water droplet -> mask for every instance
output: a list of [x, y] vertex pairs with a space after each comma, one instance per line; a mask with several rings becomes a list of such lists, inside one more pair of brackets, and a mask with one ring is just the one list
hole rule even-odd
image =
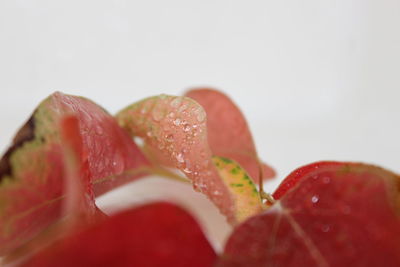
[[182, 154], [183, 153], [178, 153], [180, 154], [177, 154], [176, 158], [179, 163], [183, 163], [184, 162], [184, 158]]
[[322, 232], [326, 233], [330, 231], [330, 226], [327, 224], [326, 224], [322, 226], [321, 229]]
[[315, 196], [312, 196], [311, 201], [313, 203], [317, 203], [319, 201], [319, 197], [317, 195], [313, 195]]
[[219, 190], [215, 190], [214, 192], [213, 190], [213, 195], [221, 195], [221, 192]]
[[190, 131], [191, 127], [188, 123], [187, 123], [183, 125], [183, 130], [186, 132]]
[[192, 171], [188, 168], [187, 167], [182, 170], [186, 173], [191, 173]]
[[177, 108], [182, 102], [183, 98], [182, 97], [178, 97], [174, 99], [170, 102], [171, 107]]
[[205, 112], [202, 108], [198, 108], [196, 111], [196, 115], [197, 113], [196, 117], [199, 122], [203, 122], [204, 121], [206, 117], [206, 113]]
[[329, 184], [331, 179], [329, 176], [326, 176], [322, 178], [322, 182], [325, 184]]
[[169, 118], [173, 118], [175, 116], [174, 112], [170, 112], [168, 115]]
[[165, 136], [166, 141], [171, 142], [173, 142], [174, 138], [173, 134], [169, 134]]
[[198, 174], [198, 172], [196, 171], [193, 173], [196, 177]]
[[184, 112], [182, 111], [186, 110], [187, 106], [188, 105], [184, 104], [183, 105], [179, 107], [178, 111], [180, 112]]
[[150, 105], [149, 101], [147, 101], [143, 103], [141, 108], [140, 113], [144, 115], [145, 114], [148, 112]]
[[173, 125], [179, 126], [181, 124], [181, 120], [178, 118], [176, 119], [175, 119], [173, 123], [175, 124]]
[[150, 131], [148, 131], [147, 134], [148, 137], [152, 137], [153, 135], [154, 134]]
[[152, 116], [155, 121], [159, 121], [163, 119], [165, 114], [164, 113], [164, 112], [161, 106], [160, 105], [156, 105], [153, 109], [152, 114]]
[[124, 161], [121, 155], [117, 153], [117, 155], [116, 153], [112, 162], [112, 165], [116, 174], [120, 174], [124, 169]]

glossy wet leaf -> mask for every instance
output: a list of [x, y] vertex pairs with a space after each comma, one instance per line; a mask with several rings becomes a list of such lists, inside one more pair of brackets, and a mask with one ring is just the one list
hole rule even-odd
[[302, 175], [301, 179], [289, 190], [267, 211], [251, 218], [237, 228], [227, 243], [224, 254], [222, 255], [218, 266], [376, 266], [400, 266], [400, 227], [399, 176], [377, 167], [359, 164], [332, 164], [322, 163], [319, 168], [306, 166], [304, 171], [298, 170]]
[[196, 222], [188, 213], [175, 205], [164, 203], [155, 203], [122, 212], [94, 225], [87, 229], [76, 233], [57, 242], [32, 258], [24, 266], [132, 266], [139, 266], [143, 267], [150, 266], [194, 266], [205, 267], [214, 265], [216, 258], [216, 254]]
[[[260, 176], [260, 163], [249, 127], [245, 118], [240, 110], [228, 96], [219, 91], [211, 89], [195, 89], [187, 92], [185, 96], [192, 98], [202, 106], [206, 112], [207, 116], [208, 142], [214, 155], [230, 158], [238, 162], [249, 174], [257, 183]], [[270, 178], [274, 177], [275, 173], [273, 169], [265, 164], [262, 164], [263, 170], [263, 178]]]
[[133, 136], [137, 136], [144, 139], [149, 155], [158, 162], [165, 165], [178, 168], [192, 181], [195, 189], [207, 195], [228, 218], [229, 221], [234, 224], [238, 222], [237, 212], [239, 208], [235, 202], [233, 193], [223, 181], [220, 176], [212, 161], [213, 152], [208, 144], [207, 125], [207, 118], [204, 110], [199, 104], [190, 98], [186, 97], [181, 97], [162, 95], [154, 97], [148, 98], [132, 105], [126, 108], [117, 114], [117, 118], [120, 125], [128, 131]]

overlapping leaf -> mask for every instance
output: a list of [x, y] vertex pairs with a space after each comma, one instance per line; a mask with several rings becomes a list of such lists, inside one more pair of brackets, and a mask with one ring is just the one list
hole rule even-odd
[[75, 114], [79, 122], [83, 146], [82, 152], [83, 170], [94, 187], [95, 193], [101, 193], [125, 181], [114, 180], [110, 179], [98, 184], [105, 177], [113, 176], [128, 170], [148, 164], [147, 161], [130, 138], [103, 109], [87, 99], [55, 93], [41, 103], [26, 124], [15, 137], [13, 144], [2, 158], [0, 164], [0, 254], [4, 254], [19, 246], [36, 235], [61, 216], [65, 170], [62, 145], [60, 139], [60, 119], [67, 114]]
[[[208, 141], [211, 149], [214, 155], [225, 157], [235, 160], [247, 171], [254, 181], [258, 182], [259, 177], [268, 178], [274, 177], [275, 173], [273, 169], [267, 165], [260, 163], [251, 133], [246, 120], [239, 108], [233, 102], [228, 96], [219, 91], [211, 89], [195, 89], [187, 92], [185, 96], [192, 98], [203, 107], [207, 115], [207, 119]], [[263, 172], [260, 174], [260, 164], [261, 164]]]
[[[158, 162], [168, 166], [175, 167], [182, 171], [193, 183], [195, 189], [207, 195], [216, 205], [227, 216], [229, 221], [234, 224], [238, 222], [239, 218], [244, 219], [242, 216], [238, 216], [239, 210], [238, 202], [235, 201], [237, 192], [231, 188], [229, 183], [224, 183], [214, 165], [212, 158], [213, 152], [210, 148], [208, 142], [206, 114], [203, 108], [196, 102], [190, 98], [161, 95], [143, 100], [126, 108], [117, 114], [119, 124], [134, 136], [142, 137], [145, 141], [149, 155]], [[253, 203], [257, 207], [250, 210], [259, 211], [260, 203]], [[251, 186], [247, 184], [244, 186]]]

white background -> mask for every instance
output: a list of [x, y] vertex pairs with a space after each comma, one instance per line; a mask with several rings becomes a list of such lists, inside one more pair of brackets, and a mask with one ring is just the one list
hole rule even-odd
[[[211, 0], [195, 1], [123, 1], [66, 1], [0, 0], [0, 149], [4, 151], [18, 127], [25, 121], [38, 103], [55, 90], [89, 97], [113, 113], [127, 105], [147, 96], [163, 93], [181, 94], [185, 89], [196, 86], [211, 86], [227, 92], [245, 113], [251, 127], [261, 157], [276, 168], [279, 178], [267, 187], [271, 191], [281, 179], [296, 167], [319, 160], [361, 161], [380, 165], [400, 173], [400, 100], [400, 0], [374, 0], [254, 1]], [[222, 240], [228, 230], [218, 216], [209, 203], [186, 187], [153, 179], [137, 183], [104, 198], [98, 203], [108, 211], [114, 207], [161, 197], [182, 201], [185, 206], [194, 206], [197, 213], [201, 213], [213, 240]]]

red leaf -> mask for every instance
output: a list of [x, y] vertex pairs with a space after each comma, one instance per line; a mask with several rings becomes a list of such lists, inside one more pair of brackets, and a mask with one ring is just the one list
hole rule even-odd
[[62, 144], [60, 134], [60, 120], [66, 115], [75, 115], [79, 121], [79, 127], [83, 145], [81, 155], [83, 170], [94, 187], [97, 194], [108, 190], [137, 176], [124, 176], [124, 179], [107, 179], [103, 182], [103, 178], [117, 175], [127, 170], [148, 165], [147, 161], [128, 135], [118, 126], [113, 117], [106, 113], [103, 109], [87, 99], [55, 93], [41, 103], [23, 128], [19, 131], [14, 140], [13, 144], [0, 161], [0, 255], [7, 253], [34, 237], [45, 228], [61, 217], [65, 169]]
[[74, 234], [57, 242], [28, 261], [24, 266], [131, 266], [173, 266], [177, 267], [182, 266], [202, 267], [213, 266], [216, 255], [197, 223], [188, 213], [175, 205], [164, 203], [156, 203], [125, 211], [91, 227], [86, 230]]
[[299, 175], [297, 184], [284, 194], [279, 201], [266, 212], [253, 217], [238, 227], [230, 238], [226, 246], [224, 254], [221, 258], [219, 266], [374, 266], [400, 266], [400, 245], [399, 188], [400, 177], [382, 169], [373, 166], [358, 164], [328, 163], [310, 165], [296, 171]]
[[309, 173], [317, 170], [321, 168], [330, 167], [342, 167], [346, 166], [347, 163], [327, 161], [325, 162], [318, 162], [301, 167], [295, 170], [286, 177], [281, 183], [273, 194], [273, 198], [277, 200], [278, 200], [283, 196], [285, 195], [287, 191], [294, 187], [300, 180], [306, 177]]
[[65, 175], [65, 187], [64, 192], [65, 196], [64, 205], [64, 211], [65, 215], [75, 217], [81, 224], [81, 219], [83, 218], [88, 221], [92, 220], [98, 209], [95, 204], [93, 188], [88, 171], [87, 161], [83, 161], [83, 155], [85, 153], [80, 132], [79, 121], [76, 116], [67, 116], [61, 120], [61, 139], [63, 144]]
[[[260, 171], [259, 160], [251, 133], [245, 118], [239, 108], [233, 102], [230, 98], [221, 92], [211, 89], [195, 89], [187, 92], [185, 95], [197, 101], [205, 110], [207, 114], [207, 119], [208, 141], [214, 155], [225, 157], [235, 160], [247, 171], [254, 181], [258, 182], [260, 175]], [[263, 178], [271, 178], [275, 176], [275, 170], [263, 163]]]

